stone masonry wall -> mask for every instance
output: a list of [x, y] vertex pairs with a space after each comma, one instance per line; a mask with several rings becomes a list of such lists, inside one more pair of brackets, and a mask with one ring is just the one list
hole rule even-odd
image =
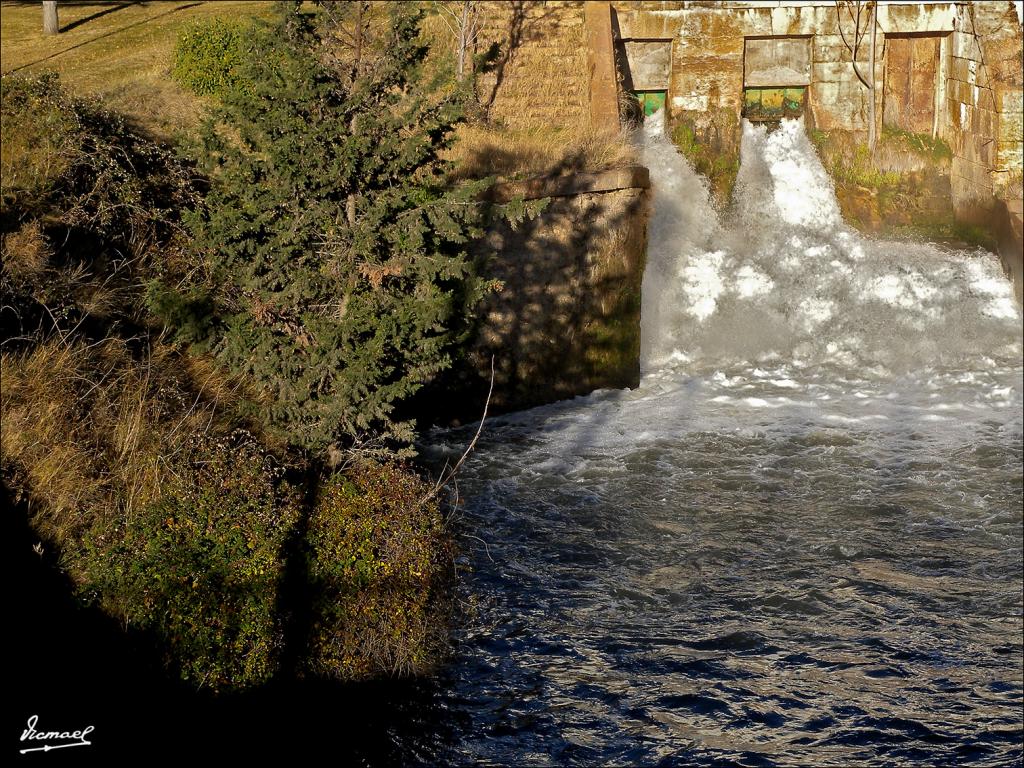
[[[501, 281], [502, 289], [486, 298], [475, 339], [469, 352], [443, 384], [445, 403], [436, 410], [440, 418], [478, 419], [488, 391], [490, 360], [494, 356], [495, 380], [490, 412], [497, 413], [548, 403], [600, 389], [634, 387], [639, 383], [640, 289], [645, 263], [649, 194], [644, 186], [551, 197], [539, 216], [515, 226], [503, 222], [492, 227], [477, 248], [482, 274]], [[594, 188], [647, 181], [644, 169], [577, 176], [575, 181], [595, 181]], [[522, 195], [526, 187], [511, 184], [511, 194]]]
[[500, 54], [491, 71], [481, 74], [478, 83], [478, 94], [491, 119], [514, 129], [546, 129], [568, 127], [589, 123], [590, 85], [583, 3], [533, 0], [490, 0], [479, 4], [479, 31], [476, 46], [478, 54], [496, 43]]
[[954, 157], [952, 169], [954, 205], [959, 215], [966, 218], [984, 216], [992, 195], [1005, 187], [1013, 171], [1021, 168], [1022, 75], [1020, 58], [1022, 54], [1021, 26], [1011, 3], [988, 2], [958, 5], [948, 71], [946, 107], [947, 111], [943, 134], [953, 149]]
[[[787, 2], [765, 3], [741, 2], [614, 2], [620, 39], [671, 39], [673, 47], [669, 94], [670, 110], [701, 113], [718, 108], [740, 110], [744, 80], [744, 38], [783, 36], [811, 39], [811, 71], [808, 104], [811, 121], [820, 129], [867, 131], [869, 90], [858, 81], [852, 66], [853, 57], [840, 32], [839, 19], [848, 41], [852, 43], [853, 19], [844, 11], [840, 18], [834, 2]], [[950, 33], [953, 29], [955, 3], [954, 2], [879, 5], [876, 39], [876, 114], [881, 120], [885, 33]], [[867, 79], [869, 75], [870, 46], [866, 36], [857, 51], [858, 66]], [[867, 16], [859, 21], [862, 31], [868, 28]]]
[[[840, 26], [851, 43], [854, 21], [847, 11], [839, 12], [834, 2], [643, 2], [614, 2], [620, 49], [625, 51], [630, 40], [670, 40], [672, 50], [668, 89], [668, 106], [671, 116], [699, 123], [723, 109], [739, 113], [744, 83], [744, 39], [784, 36], [811, 40], [811, 68], [806, 111], [809, 123], [820, 129], [854, 131], [863, 135], [868, 129], [870, 92], [854, 75], [851, 52], [840, 33]], [[969, 219], [969, 210], [1019, 180], [1022, 161], [1022, 26], [1011, 1], [989, 0], [985, 2], [888, 3], [879, 5], [874, 77], [876, 128], [881, 129], [886, 55], [891, 36], [934, 34], [938, 53], [934, 128], [954, 149], [952, 194], [958, 215]], [[869, 76], [870, 42], [866, 35], [857, 52], [857, 63], [866, 80]], [[868, 26], [866, 17], [861, 20], [862, 30]]]

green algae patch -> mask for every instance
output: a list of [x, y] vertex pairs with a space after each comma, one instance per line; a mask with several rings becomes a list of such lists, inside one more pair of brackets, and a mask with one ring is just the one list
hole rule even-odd
[[739, 119], [732, 110], [715, 110], [690, 117], [685, 112], [672, 129], [670, 135], [673, 142], [682, 155], [687, 159], [696, 172], [707, 178], [715, 206], [720, 209], [728, 205], [734, 188], [740, 165]]
[[873, 154], [860, 135], [845, 131], [809, 130], [808, 135], [832, 180], [844, 219], [861, 231], [991, 247], [991, 238], [980, 230], [954, 223], [950, 178], [951, 150], [941, 138], [885, 127]]

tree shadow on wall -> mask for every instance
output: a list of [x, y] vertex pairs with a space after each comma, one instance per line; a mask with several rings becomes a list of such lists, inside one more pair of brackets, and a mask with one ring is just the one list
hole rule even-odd
[[472, 247], [479, 276], [502, 283], [501, 290], [487, 297], [477, 311], [470, 345], [449, 371], [426, 388], [411, 406], [422, 421], [448, 425], [478, 419], [486, 401], [490, 375], [490, 359], [494, 356], [495, 382], [489, 413], [496, 414], [562, 400], [603, 388], [635, 387], [639, 380], [640, 289], [646, 246], [647, 194], [641, 189], [553, 198], [539, 215], [516, 226], [504, 221], [492, 223], [485, 236]]
[[[541, 0], [515, 0], [502, 4], [508, 9], [509, 15], [502, 43], [493, 42], [485, 52], [477, 51], [476, 56], [480, 62], [479, 74], [493, 74], [494, 82], [484, 88], [484, 93], [477, 95], [486, 120], [505, 79], [507, 69], [524, 41], [536, 39], [542, 32], [544, 23], [558, 15], [558, 9], [550, 8]], [[539, 9], [541, 13], [530, 13]]]
[[[606, 170], [619, 166], [631, 159], [627, 151], [609, 152], [606, 157], [599, 156], [603, 147], [589, 148], [585, 146], [558, 146], [559, 154], [553, 154], [552, 147], [532, 146], [529, 141], [515, 141], [503, 135], [487, 137], [464, 155], [449, 177], [451, 182], [492, 177], [502, 180], [518, 179], [524, 177], [555, 177]], [[607, 137], [608, 142], [619, 140], [618, 134]]]

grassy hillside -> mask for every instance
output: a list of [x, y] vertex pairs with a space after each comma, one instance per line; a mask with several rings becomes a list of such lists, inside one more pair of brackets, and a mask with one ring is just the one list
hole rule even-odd
[[[226, 376], [205, 354], [169, 342], [147, 301], [146, 287], [159, 276], [176, 275], [190, 236], [182, 218], [203, 203], [193, 168], [166, 145], [136, 130], [135, 121], [167, 137], [199, 116], [203, 103], [179, 91], [169, 78], [175, 42], [189, 16], [182, 15], [132, 49], [119, 35], [174, 16], [175, 3], [99, 7], [107, 13], [70, 29], [67, 34], [130, 13], [143, 14], [140, 25], [94, 34], [79, 48], [55, 46], [57, 55], [12, 65], [7, 41], [18, 21], [38, 22], [39, 4], [3, 6], [5, 68], [24, 67], [0, 81], [0, 421], [0, 503], [16, 503], [39, 555], [56, 568], [83, 615], [104, 616], [190, 687], [217, 691], [255, 687], [301, 668], [342, 680], [420, 672], [437, 661], [447, 636], [448, 582], [452, 559], [447, 531], [433, 488], [404, 465], [353, 460], [339, 471], [272, 441], [246, 419], [261, 403], [244, 381]], [[74, 97], [45, 73], [58, 69]], [[207, 10], [232, 12], [226, 4], [207, 3]], [[61, 16], [66, 28], [80, 7]], [[38, 34], [37, 46], [54, 45]]]
[[161, 137], [169, 137], [179, 129], [194, 126], [199, 118], [201, 101], [174, 82], [170, 76], [176, 41], [183, 26], [214, 17], [236, 18], [269, 14], [270, 2], [219, 2], [59, 3], [60, 35], [43, 35], [40, 2], [3, 2], [0, 17], [0, 41], [4, 74], [38, 75], [46, 71], [58, 72], [65, 87], [76, 94], [98, 96], [111, 108], [130, 116]]

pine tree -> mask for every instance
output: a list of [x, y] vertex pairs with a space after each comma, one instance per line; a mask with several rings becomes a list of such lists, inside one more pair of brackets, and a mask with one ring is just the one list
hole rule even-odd
[[[202, 132], [198, 160], [212, 182], [205, 207], [189, 221], [195, 250], [205, 268], [205, 286], [194, 284], [188, 290], [208, 292], [200, 304], [214, 309], [198, 326], [208, 329], [207, 345], [228, 368], [254, 382], [267, 398], [262, 411], [268, 426], [294, 445], [317, 452], [356, 445], [375, 434], [400, 444], [412, 440], [411, 425], [393, 420], [394, 406], [447, 366], [467, 309], [482, 292], [464, 245], [479, 233], [479, 196], [486, 181], [452, 187], [446, 182], [450, 166], [438, 156], [464, 114], [470, 87], [450, 77], [444, 82], [423, 80], [424, 47], [418, 42], [418, 14], [409, 3], [389, 3], [372, 47], [363, 37], [362, 3], [331, 3], [329, 15], [303, 13], [299, 3], [280, 3], [276, 20], [257, 26], [241, 69], [240, 85], [227, 94]], [[355, 55], [340, 48], [338, 31], [356, 18], [361, 50]]]

